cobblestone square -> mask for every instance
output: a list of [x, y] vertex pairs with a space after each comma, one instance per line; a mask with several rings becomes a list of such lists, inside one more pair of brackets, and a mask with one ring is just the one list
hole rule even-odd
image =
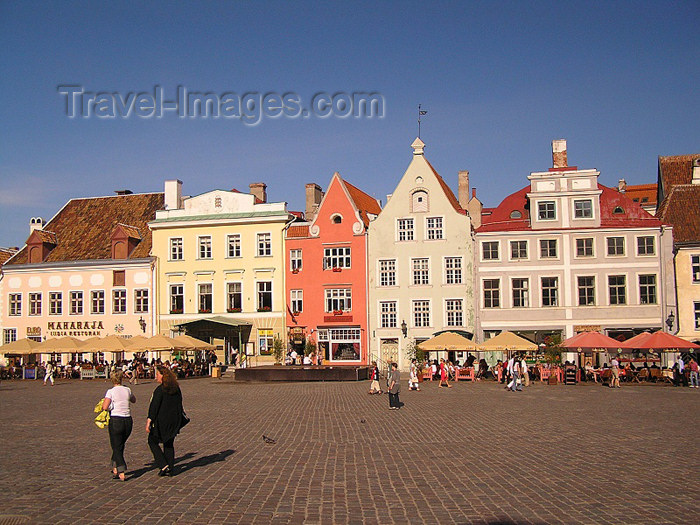
[[[177, 476], [159, 479], [152, 464], [143, 427], [153, 382], [135, 385], [134, 431], [127, 444], [128, 480], [124, 484], [110, 479], [108, 434], [94, 425], [92, 408], [109, 386], [103, 381], [64, 381], [47, 388], [37, 381], [3, 381], [0, 385], [0, 523], [256, 523], [264, 524], [509, 523], [699, 523], [700, 477], [698, 467], [700, 390], [657, 385], [632, 385], [614, 390], [591, 384], [572, 386], [535, 384], [521, 393], [510, 393], [494, 382], [460, 383], [449, 389], [437, 389], [437, 383], [424, 383], [421, 392], [410, 392], [402, 385], [403, 410], [389, 412], [387, 396], [367, 396], [369, 383], [319, 383], [249, 384], [205, 378], [181, 382], [186, 410], [193, 421], [176, 440]], [[264, 443], [263, 434], [277, 443]]]

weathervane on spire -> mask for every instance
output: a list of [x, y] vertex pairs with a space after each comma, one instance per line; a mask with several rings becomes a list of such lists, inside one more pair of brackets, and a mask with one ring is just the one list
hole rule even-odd
[[418, 106], [418, 138], [420, 138], [421, 128], [421, 117], [426, 115], [427, 114], [427, 110], [421, 110], [422, 106], [420, 103]]

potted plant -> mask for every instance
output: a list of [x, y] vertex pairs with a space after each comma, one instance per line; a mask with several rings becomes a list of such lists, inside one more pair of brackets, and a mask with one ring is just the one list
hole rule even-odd
[[[545, 361], [550, 365], [550, 369], [561, 365], [561, 347], [560, 349], [561, 337], [558, 335], [553, 335], [545, 338]], [[558, 376], [552, 372], [549, 377], [548, 384], [558, 384]]]
[[238, 308], [234, 307], [231, 307], [233, 308], [228, 308], [227, 311], [229, 313], [239, 313], [243, 310], [239, 307]]
[[343, 310], [335, 310], [333, 311], [333, 315], [334, 315], [338, 316], [343, 314]]
[[181, 314], [183, 313], [183, 309], [181, 308], [172, 308], [170, 311], [171, 314]]
[[341, 272], [342, 269], [339, 267], [333, 267], [332, 270], [334, 272]]
[[271, 311], [271, 307], [267, 306], [264, 306], [257, 308], [257, 311], [260, 312], [267, 312]]
[[273, 339], [273, 354], [275, 361], [275, 365], [281, 365], [284, 357], [284, 342], [279, 335], [275, 335]]
[[292, 271], [293, 274], [297, 274], [299, 273], [299, 269], [298, 268], [294, 268]]

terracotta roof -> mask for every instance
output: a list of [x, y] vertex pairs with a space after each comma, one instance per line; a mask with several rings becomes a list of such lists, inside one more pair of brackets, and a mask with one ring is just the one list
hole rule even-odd
[[655, 205], [657, 202], [657, 197], [658, 187], [656, 183], [651, 184], [633, 185], [626, 185], [624, 194], [635, 202], [638, 202], [643, 205]]
[[670, 223], [673, 227], [673, 237], [675, 243], [691, 243], [700, 242], [700, 185], [686, 184], [681, 185], [676, 185], [666, 197], [659, 208], [657, 215], [664, 223]]
[[[149, 194], [133, 194], [91, 198], [71, 199], [45, 226], [45, 231], [55, 232], [57, 243], [55, 248], [50, 253], [45, 262], [50, 262], [111, 259], [111, 236], [117, 224], [127, 224], [141, 232], [142, 239], [128, 258], [132, 259], [148, 257], [151, 249], [151, 233], [147, 223], [155, 218], [155, 211], [164, 208], [164, 193], [151, 193]], [[23, 264], [29, 262], [26, 244], [7, 264]]]
[[139, 229], [136, 227], [120, 223], [117, 225], [121, 227], [129, 238], [136, 239], [142, 239], [142, 237]]
[[2, 266], [10, 257], [16, 253], [16, 250], [8, 248], [0, 248], [0, 266]]
[[382, 211], [378, 201], [366, 193], [339, 177], [349, 194], [359, 212], [365, 226], [366, 228], [368, 226], [370, 221], [369, 214], [377, 215]]
[[309, 237], [309, 224], [305, 224], [307, 225], [290, 226], [287, 231], [286, 238], [304, 238]]
[[669, 194], [674, 186], [680, 184], [690, 184], [692, 179], [692, 166], [693, 160], [700, 158], [700, 154], [690, 154], [688, 155], [666, 156], [659, 156], [658, 161], [658, 181], [660, 185], [659, 192], [662, 199]]
[[[640, 203], [636, 203], [617, 191], [602, 185], [598, 183], [598, 188], [603, 191], [600, 197], [601, 215], [601, 227], [609, 228], [642, 227], [661, 227], [661, 221], [650, 214], [641, 207]], [[475, 231], [480, 232], [505, 231], [520, 231], [531, 230], [529, 208], [527, 196], [531, 189], [529, 185], [508, 196], [494, 209], [490, 215], [482, 215], [482, 225]], [[513, 211], [520, 212], [520, 218], [512, 217]], [[617, 207], [622, 209], [623, 213], [613, 213]]]
[[57, 237], [54, 232], [40, 229], [38, 229], [31, 232], [43, 242], [48, 243], [55, 245], [57, 244]]
[[466, 215], [467, 211], [460, 206], [458, 200], [452, 191], [435, 169], [430, 163], [430, 162], [425, 159], [428, 165], [433, 172], [442, 188], [449, 201], [455, 210], [459, 213]]

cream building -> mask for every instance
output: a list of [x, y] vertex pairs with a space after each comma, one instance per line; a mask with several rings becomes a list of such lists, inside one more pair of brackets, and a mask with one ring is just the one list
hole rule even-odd
[[182, 330], [197, 337], [223, 344], [217, 359], [227, 363], [236, 350], [239, 356], [249, 355], [248, 364], [272, 362], [272, 346], [275, 336], [286, 340], [284, 229], [295, 217], [286, 211], [286, 203], [267, 203], [266, 186], [260, 183], [251, 184], [251, 195], [234, 191], [215, 190], [194, 197], [182, 197], [182, 181], [171, 180], [165, 182], [165, 207], [149, 225], [153, 235], [153, 253], [157, 258], [157, 275], [159, 331], [166, 334]]
[[[412, 145], [413, 158], [386, 205], [369, 227], [369, 315], [371, 359], [385, 362], [396, 361], [403, 370], [408, 366], [412, 345], [425, 340], [444, 330], [454, 330], [473, 333], [475, 320], [473, 290], [473, 270], [472, 237], [470, 218], [460, 202], [468, 193], [467, 172], [460, 172], [460, 201], [424, 156], [424, 143], [417, 138]], [[455, 356], [461, 361], [466, 356]]]

